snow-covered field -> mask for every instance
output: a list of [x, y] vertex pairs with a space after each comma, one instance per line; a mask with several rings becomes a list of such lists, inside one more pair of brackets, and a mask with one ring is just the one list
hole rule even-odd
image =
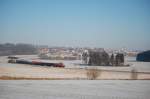
[[150, 82], [149, 80], [143, 81], [145, 80], [133, 80], [135, 81], [129, 80], [47, 80], [42, 81], [40, 80], [33, 81], [35, 80], [23, 80], [19, 81], [13, 80], [9, 81], [9, 80], [1, 81], [0, 82], [0, 99], [150, 99]]
[[[137, 62], [135, 57], [125, 57], [125, 64], [129, 64], [131, 66], [127, 67], [120, 67], [104, 66], [92, 66], [93, 67], [102, 69], [107, 70], [118, 70], [125, 71], [129, 71], [134, 68], [135, 69], [140, 72], [150, 72], [150, 62]], [[86, 65], [80, 65], [83, 64], [81, 60], [74, 60], [68, 61], [70, 60], [66, 61], [68, 60], [43, 60], [39, 59], [36, 55], [16, 55], [20, 58], [27, 59], [32, 60], [30, 59], [43, 61], [50, 62], [61, 62], [65, 64], [65, 68], [91, 68], [91, 66]], [[7, 63], [8, 59], [7, 60], [7, 56], [2, 56], [4, 57], [0, 57], [0, 66], [5, 66], [9, 67], [10, 65], [10, 67], [15, 66], [27, 66], [23, 64], [13, 64]]]
[[[101, 70], [100, 75], [97, 79], [132, 79], [131, 76], [132, 75], [131, 72], [132, 69], [136, 69], [136, 71], [140, 72], [142, 72], [138, 74], [138, 79], [150, 79], [150, 62], [136, 62], [134, 57], [132, 58], [127, 57], [125, 63], [131, 65], [127, 67], [123, 67], [101, 66], [89, 66], [81, 65], [82, 63], [82, 61], [78, 60], [73, 61], [59, 60], [42, 60], [38, 59], [38, 57], [34, 55], [19, 55], [18, 57], [25, 59], [29, 59], [52, 62], [62, 62], [65, 64], [65, 68], [56, 68], [44, 66], [30, 65], [21, 64], [17, 64], [7, 63], [8, 60], [7, 57], [0, 57], [0, 77], [4, 77], [6, 76], [13, 77], [38, 78], [46, 78], [70, 79], [87, 79], [87, 74], [86, 76], [87, 69], [88, 68], [96, 68]], [[84, 69], [85, 67], [86, 69]]]
[[[0, 80], [0, 99], [150, 99], [150, 80]], [[13, 64], [7, 63], [7, 57], [0, 57], [0, 75], [10, 76], [33, 77], [52, 77], [65, 78], [63, 77], [70, 78], [75, 78], [79, 77], [84, 78], [86, 77], [85, 73], [86, 73], [85, 69], [78, 69], [81, 68], [89, 68], [91, 67], [80, 65], [79, 64], [83, 63], [80, 61], [73, 61], [51, 60], [51, 62], [63, 62], [66, 66], [66, 68], [57, 68], [27, 65], [21, 64]], [[103, 70], [129, 71], [133, 68], [134, 68], [140, 72], [150, 72], [150, 62], [136, 62], [134, 57], [131, 58], [127, 57], [125, 62], [131, 65], [130, 67], [110, 67], [100, 66], [95, 68], [105, 69]], [[111, 78], [115, 77], [119, 78], [131, 76], [129, 74], [117, 73], [117, 74], [113, 72], [103, 72], [101, 76], [101, 78]], [[37, 59], [37, 56], [32, 55], [28, 56], [18, 56], [20, 57], [28, 59]]]

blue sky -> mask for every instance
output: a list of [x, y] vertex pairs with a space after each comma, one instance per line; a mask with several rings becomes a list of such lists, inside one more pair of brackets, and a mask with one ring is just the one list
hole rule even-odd
[[117, 48], [126, 47], [130, 49], [150, 49], [150, 0], [0, 0], [0, 42], [3, 43], [9, 42], [14, 43], [27, 43], [54, 46], [89, 47]]

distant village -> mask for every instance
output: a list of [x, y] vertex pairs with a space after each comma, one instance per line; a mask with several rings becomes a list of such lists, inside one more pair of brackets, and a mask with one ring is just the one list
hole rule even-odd
[[104, 52], [108, 53], [109, 55], [113, 54], [116, 55], [117, 53], [121, 53], [126, 56], [135, 56], [140, 52], [136, 51], [128, 51], [123, 49], [119, 50], [121, 49], [117, 50], [110, 49], [98, 48], [90, 48], [86, 47], [82, 48], [78, 48], [64, 47], [49, 47], [51, 48], [47, 47], [42, 47], [38, 49], [38, 54], [41, 58], [45, 59], [43, 58], [47, 59], [62, 60], [60, 59], [69, 60], [78, 60], [82, 59], [83, 53], [85, 53], [87, 51]]

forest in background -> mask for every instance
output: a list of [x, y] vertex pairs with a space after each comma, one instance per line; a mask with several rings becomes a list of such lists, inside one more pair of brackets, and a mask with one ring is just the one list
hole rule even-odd
[[26, 55], [37, 54], [37, 47], [31, 44], [26, 44], [20, 43], [16, 44], [10, 43], [6, 43], [4, 44], [0, 44], [0, 56], [13, 55]]

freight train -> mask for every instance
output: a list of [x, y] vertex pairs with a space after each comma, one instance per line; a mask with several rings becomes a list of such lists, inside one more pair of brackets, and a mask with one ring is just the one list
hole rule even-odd
[[64, 67], [66, 66], [62, 63], [56, 63], [46, 62], [38, 60], [29, 60], [23, 59], [13, 58], [15, 57], [11, 58], [9, 57], [8, 63], [12, 63], [23, 64], [36, 65], [45, 66], [58, 67]]

